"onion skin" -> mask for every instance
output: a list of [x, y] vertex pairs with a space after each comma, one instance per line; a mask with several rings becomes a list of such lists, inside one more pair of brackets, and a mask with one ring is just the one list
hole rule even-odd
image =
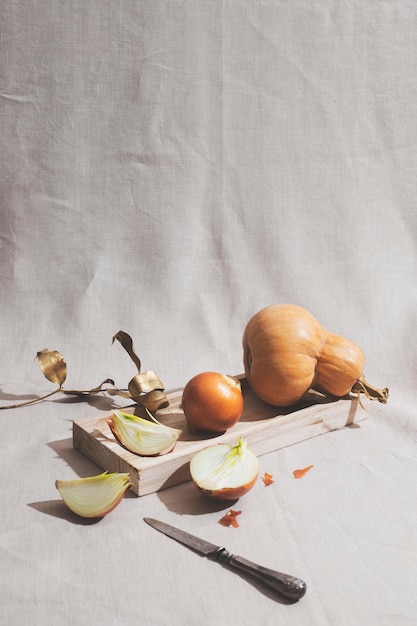
[[193, 377], [184, 388], [182, 398], [182, 407], [189, 429], [193, 434], [202, 431], [216, 433], [222, 433], [234, 426], [239, 420], [243, 410], [243, 396], [240, 381], [231, 376], [215, 372], [203, 372]]
[[209, 490], [201, 488], [198, 484], [194, 482], [197, 488], [202, 494], [215, 500], [222, 501], [234, 501], [238, 499], [243, 496], [250, 491], [256, 482], [259, 475], [256, 475], [251, 481], [242, 486], [238, 488], [225, 488], [218, 490]]

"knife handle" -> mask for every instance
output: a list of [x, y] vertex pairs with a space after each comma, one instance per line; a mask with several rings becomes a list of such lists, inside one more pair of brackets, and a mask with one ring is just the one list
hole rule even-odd
[[221, 548], [214, 554], [217, 561], [243, 573], [251, 575], [288, 599], [295, 601], [303, 597], [306, 591], [306, 583], [299, 578], [289, 575], [261, 566], [239, 556], [231, 554], [225, 548]]

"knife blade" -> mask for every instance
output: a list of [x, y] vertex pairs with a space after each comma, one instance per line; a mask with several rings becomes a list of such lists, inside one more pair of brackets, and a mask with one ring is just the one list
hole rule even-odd
[[262, 582], [276, 592], [291, 600], [296, 601], [303, 597], [306, 592], [307, 587], [305, 582], [297, 577], [279, 572], [262, 566], [252, 562], [242, 557], [230, 553], [224, 547], [216, 545], [166, 523], [152, 518], [145, 517], [144, 521], [155, 529], [197, 552], [230, 568], [241, 572], [251, 576]]

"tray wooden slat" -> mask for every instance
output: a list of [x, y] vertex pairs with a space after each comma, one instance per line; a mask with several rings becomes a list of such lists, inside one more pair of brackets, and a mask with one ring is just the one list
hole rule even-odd
[[331, 400], [313, 392], [308, 393], [304, 401], [294, 406], [282, 409], [265, 404], [254, 394], [243, 379], [244, 410], [240, 422], [222, 435], [210, 436], [193, 435], [188, 431], [181, 406], [182, 390], [167, 394], [170, 406], [157, 412], [157, 419], [169, 426], [182, 429], [183, 433], [178, 441], [174, 450], [168, 454], [152, 457], [141, 457], [126, 450], [115, 440], [106, 421], [111, 413], [99, 414], [73, 422], [73, 446], [103, 470], [125, 472], [129, 473], [133, 484], [132, 491], [139, 496], [149, 494], [186, 481], [190, 480], [189, 463], [193, 455], [202, 448], [215, 443], [236, 443], [239, 436], [244, 436], [253, 452], [259, 456], [328, 432], [350, 425], [366, 418], [370, 413], [370, 402], [363, 408], [356, 398], [345, 398], [337, 400]]

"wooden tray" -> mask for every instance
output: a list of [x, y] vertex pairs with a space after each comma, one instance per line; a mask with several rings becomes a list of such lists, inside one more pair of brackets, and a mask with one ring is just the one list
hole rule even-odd
[[168, 454], [152, 457], [141, 457], [126, 450], [116, 441], [105, 420], [113, 413], [107, 413], [85, 418], [73, 423], [73, 446], [101, 468], [110, 472], [129, 472], [133, 484], [132, 491], [139, 496], [149, 494], [169, 487], [190, 480], [189, 462], [193, 455], [202, 448], [215, 443], [235, 444], [240, 435], [245, 437], [251, 450], [259, 456], [330, 431], [355, 423], [368, 417], [370, 409], [368, 402], [363, 409], [356, 398], [347, 397], [339, 400], [332, 400], [314, 392], [309, 392], [303, 401], [291, 407], [283, 408], [273, 407], [262, 402], [251, 390], [244, 379], [241, 379], [244, 398], [244, 409], [240, 422], [222, 435], [204, 436], [192, 435], [188, 430], [181, 406], [182, 390], [166, 394], [170, 405], [156, 414], [158, 420], [167, 425], [184, 430], [174, 450]]

